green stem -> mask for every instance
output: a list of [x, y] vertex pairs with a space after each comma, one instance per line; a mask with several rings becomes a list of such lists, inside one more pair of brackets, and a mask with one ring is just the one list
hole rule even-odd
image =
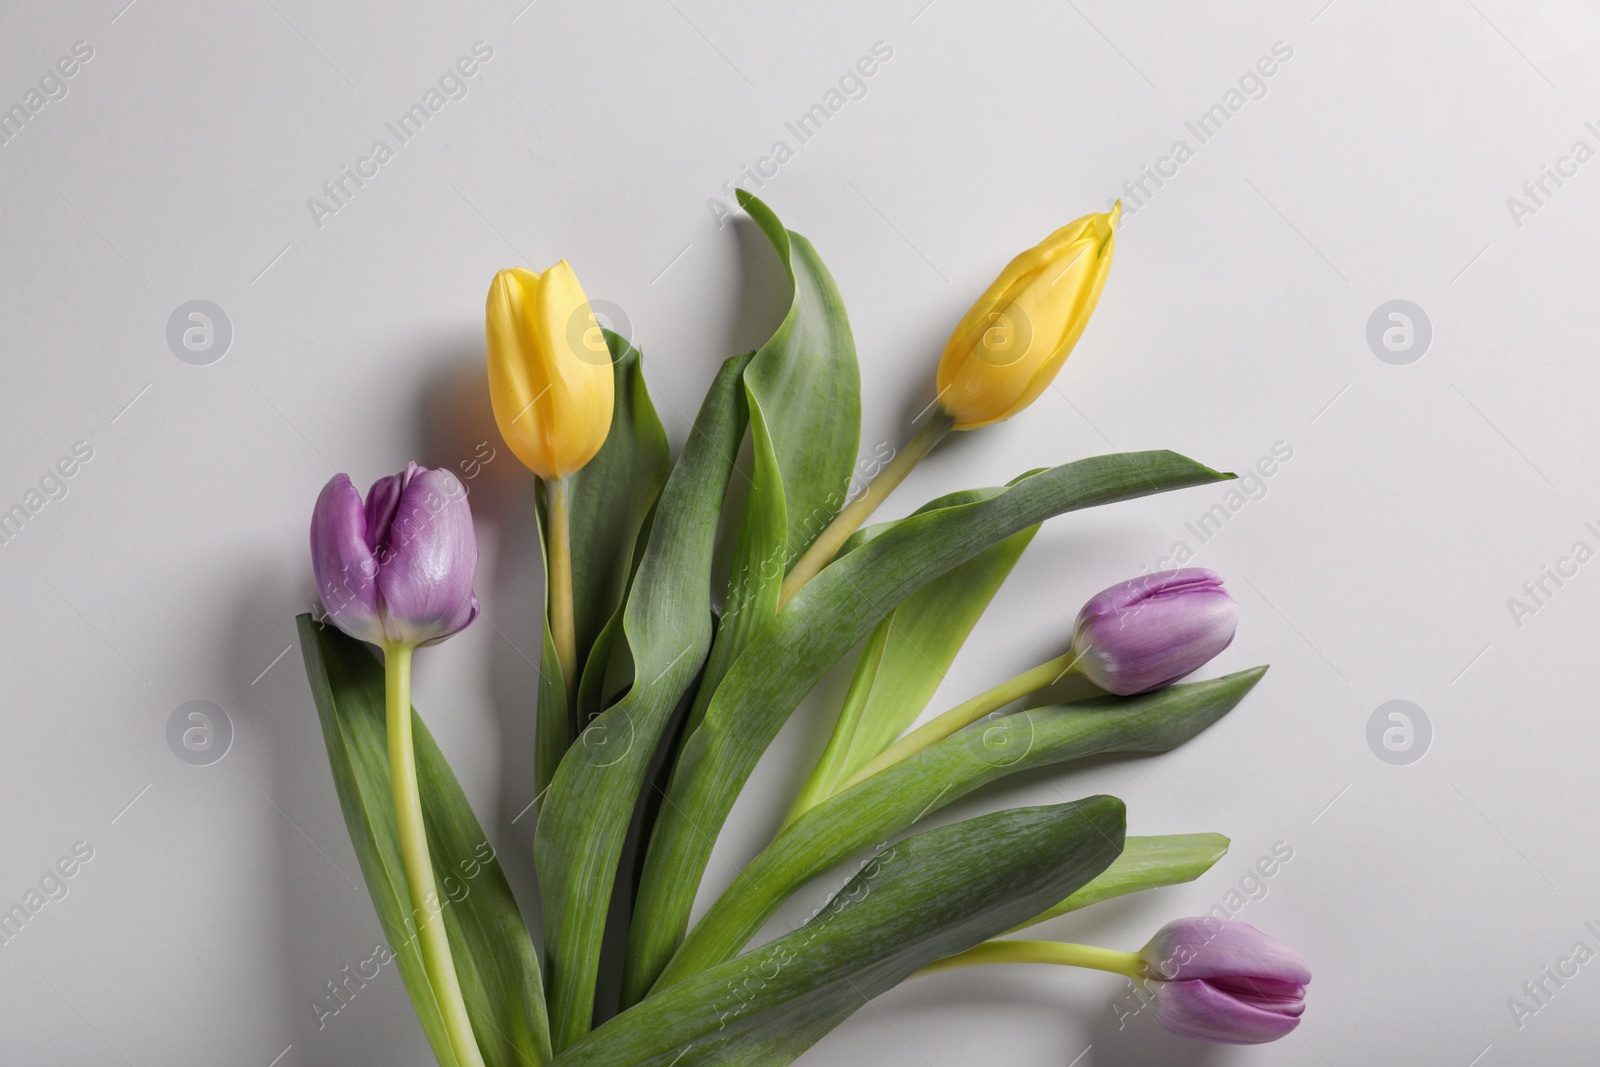
[[967, 951], [935, 961], [914, 973], [912, 978], [967, 966], [1006, 963], [1040, 963], [1088, 968], [1119, 974], [1137, 981], [1149, 979], [1140, 954], [1085, 945], [1048, 941], [1012, 940], [995, 940], [985, 942]]
[[868, 486], [865, 492], [842, 511], [812, 544], [790, 570], [783, 583], [779, 599], [779, 609], [807, 582], [831, 562], [845, 542], [909, 473], [952, 429], [955, 421], [940, 407], [936, 407], [933, 415], [913, 436], [903, 449], [884, 467]]
[[578, 685], [573, 596], [573, 587], [569, 508], [569, 478], [547, 480], [549, 529], [549, 603], [551, 631], [562, 673], [566, 692], [568, 713], [575, 711]]
[[872, 775], [949, 736], [1007, 705], [1055, 682], [1068, 674], [1076, 672], [1078, 656], [1071, 651], [1064, 655], [1022, 673], [951, 709], [902, 738], [865, 765], [834, 792], [839, 794]]
[[423, 965], [459, 1067], [482, 1067], [483, 1063], [461, 992], [448, 941], [428, 847], [413, 752], [410, 690], [412, 646], [388, 643], [385, 648], [387, 732], [391, 783], [400, 849]]

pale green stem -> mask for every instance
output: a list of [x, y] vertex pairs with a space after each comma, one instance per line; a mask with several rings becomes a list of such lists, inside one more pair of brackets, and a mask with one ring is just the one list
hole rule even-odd
[[563, 676], [569, 713], [575, 708], [578, 689], [577, 664], [573, 599], [573, 586], [569, 507], [569, 478], [546, 480], [549, 527], [549, 596], [551, 633]]
[[424, 826], [412, 741], [410, 687], [413, 647], [402, 644], [386, 644], [385, 656], [387, 728], [391, 784], [400, 850], [422, 961], [459, 1067], [482, 1067], [483, 1063], [460, 988], [444, 924]]
[[847, 506], [820, 535], [787, 573], [780, 592], [779, 607], [787, 603], [802, 586], [831, 562], [845, 542], [915, 467], [952, 429], [955, 421], [940, 407], [935, 407], [934, 414], [876, 476], [861, 496]]
[[865, 765], [834, 792], [842, 792], [874, 774], [947, 737], [1013, 702], [1052, 684], [1068, 674], [1076, 673], [1077, 653], [1070, 652], [1020, 674], [953, 708], [908, 734]]
[[985, 942], [967, 951], [938, 960], [916, 971], [911, 978], [967, 966], [1007, 963], [1040, 963], [1088, 968], [1119, 974], [1137, 981], [1148, 979], [1141, 956], [1135, 953], [1077, 944], [1048, 941], [1014, 940], [995, 940]]

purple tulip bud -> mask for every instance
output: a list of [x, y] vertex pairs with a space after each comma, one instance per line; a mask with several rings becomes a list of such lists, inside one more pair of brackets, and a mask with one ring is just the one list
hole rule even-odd
[[376, 644], [424, 645], [439, 642], [466, 627], [480, 610], [472, 588], [477, 558], [474, 530], [464, 487], [450, 471], [425, 469], [411, 462], [403, 473], [376, 481], [364, 502], [346, 474], [337, 474], [324, 486], [313, 511], [310, 539], [313, 567], [320, 596], [333, 623], [351, 636]]
[[1237, 606], [1215, 572], [1201, 568], [1187, 568], [1142, 576], [1115, 585], [1094, 596], [1080, 612], [1075, 627], [1073, 645], [1079, 671], [1101, 688], [1116, 695], [1131, 695], [1160, 688], [1199, 668], [1232, 642], [1237, 622]]
[[1205, 917], [1179, 919], [1163, 927], [1140, 953], [1150, 980], [1149, 986], [1157, 1019], [1171, 1032], [1211, 1041], [1238, 1044], [1255, 1044], [1276, 1040], [1294, 1029], [1303, 1013], [1305, 988], [1311, 977], [1308, 965], [1296, 952], [1245, 922]]

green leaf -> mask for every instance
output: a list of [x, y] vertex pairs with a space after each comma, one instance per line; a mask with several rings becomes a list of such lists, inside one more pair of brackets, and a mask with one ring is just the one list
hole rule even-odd
[[788, 1063], [867, 1002], [935, 959], [965, 950], [1083, 885], [1116, 857], [1123, 843], [1124, 808], [1115, 797], [1098, 796], [1068, 804], [1001, 811], [912, 836], [881, 851], [805, 926], [754, 951], [652, 996], [604, 1025], [557, 1059], [557, 1067], [771, 1067]]
[[[566, 688], [549, 623], [548, 595], [545, 604], [536, 736], [535, 795], [541, 795], [578, 730], [597, 713], [614, 641], [601, 639], [610, 621], [620, 613], [632, 573], [637, 539], [670, 467], [670, 448], [643, 378], [641, 353], [618, 335], [608, 330], [603, 333], [613, 360], [614, 394], [612, 422], [604, 445], [589, 463], [570, 477], [569, 515], [572, 549], [575, 642], [579, 672], [578, 718], [575, 723], [567, 711]], [[540, 546], [545, 559], [545, 586], [548, 594], [548, 553], [546, 547], [546, 513], [541, 499], [538, 510]]]
[[744, 373], [753, 457], [750, 491], [740, 523], [717, 632], [700, 691], [690, 713], [690, 727], [698, 722], [712, 693], [739, 654], [776, 613], [784, 573], [844, 506], [859, 441], [859, 372], [852, 333], [836, 283], [808, 239], [786, 228], [762, 201], [740, 189], [739, 200], [776, 250], [791, 286], [791, 302], [783, 321], [754, 355]]
[[793, 891], [847, 858], [992, 781], [1027, 769], [1113, 753], [1161, 753], [1189, 740], [1235, 707], [1266, 672], [1263, 667], [1208, 681], [1172, 686], [1151, 694], [1035, 708], [979, 722], [888, 767], [808, 811], [751, 861], [709, 910], [679, 950], [655, 987], [658, 991], [734, 956]]
[[558, 1050], [590, 1031], [601, 942], [623, 844], [651, 761], [673, 711], [700, 670], [711, 640], [710, 573], [718, 518], [746, 421], [740, 379], [748, 356], [726, 360], [712, 384], [681, 455], [661, 491], [649, 538], [624, 609], [623, 631], [634, 666], [634, 683], [624, 698], [593, 721], [565, 755], [547, 793], [535, 836], [535, 860], [545, 907], [552, 1042]]
[[781, 483], [786, 526], [786, 551], [782, 571], [805, 550], [843, 506], [859, 442], [860, 407], [858, 366], [852, 333], [837, 286], [812, 244], [803, 236], [787, 229], [761, 200], [741, 189], [738, 200], [776, 248], [794, 291], [787, 316], [747, 367], [744, 378], [750, 402], [752, 434], [774, 456]]
[[925, 709], [970, 632], [1038, 530], [1037, 525], [1021, 531], [930, 582], [888, 613], [867, 638], [826, 750], [800, 792], [787, 822], [791, 822], [834, 792], [872, 759], [882, 753]]
[[[494, 852], [450, 769], [419, 716], [413, 711], [414, 748], [423, 813], [437, 886], [446, 903], [442, 911], [457, 974], [485, 1063], [492, 1067], [537, 1067], [551, 1058], [538, 956]], [[370, 647], [302, 614], [297, 620], [301, 646], [346, 824], [375, 908], [415, 1010], [442, 1067], [457, 1067], [420, 955], [398, 843], [388, 767], [383, 668]]]
[[1102, 901], [1146, 890], [1190, 882], [1206, 872], [1227, 853], [1230, 842], [1226, 836], [1215, 833], [1127, 837], [1123, 852], [1109, 867], [1089, 883], [1056, 905], [1009, 931], [1014, 932]]
[[913, 515], [870, 537], [825, 568], [793, 597], [736, 661], [716, 691], [703, 718], [682, 745], [667, 799], [651, 839], [635, 913], [628, 965], [638, 984], [652, 983], [683, 938], [694, 897], [717, 836], [749, 774], [790, 713], [829, 668], [895, 606], [930, 581], [995, 544], [1055, 514], [1229, 478], [1170, 451], [1099, 456], [1033, 474], [990, 496]]
[[[741, 517], [717, 629], [700, 685], [688, 714], [686, 729], [692, 732], [729, 667], [776, 613], [783, 579], [789, 565], [828, 524], [844, 504], [859, 438], [859, 375], [853, 338], [836, 284], [809, 241], [785, 227], [764, 203], [741, 190], [739, 200], [775, 248], [791, 285], [790, 307], [780, 325], [749, 361], [743, 373], [753, 455], [749, 493]], [[637, 1002], [648, 988], [651, 976], [626, 966], [621, 997], [624, 1006]], [[636, 926], [629, 937], [647, 937]]]
[[580, 664], [586, 664], [598, 635], [623, 602], [632, 568], [636, 540], [672, 464], [669, 444], [643, 378], [641, 353], [620, 336], [606, 329], [604, 335], [613, 359], [614, 395], [612, 424], [604, 445], [589, 463], [571, 476], [569, 510], [572, 544], [575, 643]]

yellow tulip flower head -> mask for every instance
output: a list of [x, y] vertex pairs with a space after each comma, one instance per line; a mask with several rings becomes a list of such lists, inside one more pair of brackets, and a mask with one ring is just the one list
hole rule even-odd
[[1012, 260], [955, 328], [943, 353], [936, 378], [940, 404], [955, 421], [955, 429], [973, 429], [1007, 419], [1034, 401], [1054, 378], [1080, 336], [1094, 310], [1111, 264], [1115, 229], [1121, 212], [1120, 201], [1109, 213], [1089, 214], [1055, 231], [1041, 243]]
[[519, 268], [499, 271], [491, 284], [486, 309], [489, 383], [494, 416], [504, 440], [521, 462], [544, 479], [560, 479], [582, 468], [603, 446], [611, 425], [614, 397], [613, 370], [607, 345], [580, 284], [564, 259], [542, 273]]

